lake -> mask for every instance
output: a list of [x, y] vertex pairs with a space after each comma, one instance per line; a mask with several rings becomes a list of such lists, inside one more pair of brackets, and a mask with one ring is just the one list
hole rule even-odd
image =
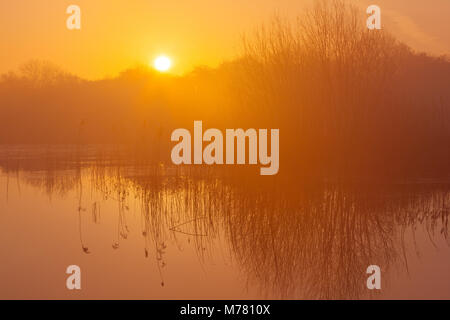
[[[1, 299], [243, 299], [413, 299], [420, 298], [450, 299], [450, 243], [448, 222], [450, 211], [450, 182], [435, 180], [390, 181], [322, 179], [315, 180], [246, 174], [248, 168], [193, 166], [187, 167], [148, 162], [138, 155], [133, 156], [112, 146], [5, 146], [0, 148], [0, 255]], [[82, 290], [67, 290], [66, 285], [66, 267], [77, 264], [81, 269]], [[377, 265], [381, 267], [382, 290], [369, 290], [366, 286], [368, 265]]]

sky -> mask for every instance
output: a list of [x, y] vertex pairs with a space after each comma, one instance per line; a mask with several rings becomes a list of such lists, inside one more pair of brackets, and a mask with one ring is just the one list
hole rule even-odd
[[[173, 59], [174, 66], [172, 72], [179, 74], [187, 72], [200, 65], [215, 66], [236, 56], [239, 49], [240, 37], [271, 18], [275, 13], [283, 16], [294, 17], [316, 0], [123, 0], [0, 0], [0, 74], [14, 69], [31, 59], [49, 60], [68, 71], [88, 79], [96, 79], [117, 75], [120, 71], [141, 64], [149, 64], [158, 54], [166, 54]], [[361, 7], [361, 14], [366, 16], [365, 9], [371, 4], [380, 5], [383, 27], [417, 50], [438, 54], [450, 54], [450, 0], [348, 0]], [[67, 30], [66, 25], [66, 7], [76, 3], [81, 9], [81, 30]]]

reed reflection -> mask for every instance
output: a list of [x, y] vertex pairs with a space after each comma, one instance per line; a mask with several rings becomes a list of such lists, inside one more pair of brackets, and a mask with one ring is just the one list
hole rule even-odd
[[[431, 241], [440, 237], [446, 240], [449, 245], [448, 224], [450, 209], [450, 188], [446, 183], [417, 183], [369, 182], [307, 181], [281, 175], [267, 179], [247, 172], [248, 168], [178, 167], [146, 163], [142, 159], [128, 161], [104, 152], [93, 155], [91, 151], [61, 153], [22, 157], [11, 151], [2, 153], [0, 165], [10, 184], [17, 182], [30, 184], [40, 189], [50, 197], [67, 195], [69, 190], [76, 190], [78, 204], [75, 209], [79, 216], [79, 231], [81, 248], [87, 254], [93, 254], [83, 237], [84, 222], [101, 223], [101, 215], [113, 213], [102, 211], [102, 203], [107, 200], [116, 202], [118, 215], [116, 235], [112, 241], [112, 250], [119, 250], [130, 232], [127, 220], [133, 218], [133, 212], [138, 210], [142, 235], [145, 240], [143, 255], [156, 261], [164, 287], [165, 249], [169, 241], [187, 240], [194, 245], [200, 261], [206, 261], [215, 255], [213, 242], [224, 241], [230, 250], [229, 258], [238, 264], [248, 286], [257, 287], [261, 294], [268, 297], [289, 298], [356, 298], [367, 297], [365, 269], [373, 263], [382, 266], [383, 274], [388, 274], [392, 266], [400, 261], [406, 273], [408, 266], [404, 248], [413, 244], [404, 239], [405, 231], [421, 226], [427, 230]], [[87, 199], [84, 194], [97, 195]]]

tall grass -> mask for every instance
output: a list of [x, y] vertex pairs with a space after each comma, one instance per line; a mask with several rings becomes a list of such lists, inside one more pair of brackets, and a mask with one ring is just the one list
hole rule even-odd
[[434, 57], [414, 51], [398, 41], [385, 30], [367, 30], [365, 23], [366, 16], [347, 2], [339, 0], [321, 0], [294, 21], [277, 17], [244, 36], [239, 57], [216, 68], [199, 68], [184, 76], [170, 76], [158, 74], [144, 67], [124, 71], [119, 77], [94, 81], [85, 81], [70, 75], [50, 65], [35, 62], [27, 65], [16, 73], [4, 74], [0, 83], [0, 143], [123, 144], [129, 149], [129, 157], [139, 156], [154, 162], [170, 162], [170, 132], [179, 127], [192, 128], [193, 120], [203, 120], [204, 127], [233, 128], [280, 128], [280, 175], [293, 175], [333, 178], [359, 178], [364, 177], [449, 179], [450, 173], [450, 62], [448, 57]]
[[369, 31], [365, 26], [365, 17], [354, 7], [341, 0], [317, 1], [315, 6], [293, 23], [277, 18], [244, 39], [243, 58], [238, 66], [240, 71], [239, 78], [234, 87], [249, 116], [258, 120], [264, 119], [267, 126], [281, 126], [283, 161], [304, 172], [327, 172], [331, 174], [362, 175], [370, 171], [375, 175], [432, 174], [449, 177], [450, 149], [448, 145], [450, 138], [450, 63], [447, 57], [436, 58], [414, 53], [411, 49], [396, 40], [384, 30]]

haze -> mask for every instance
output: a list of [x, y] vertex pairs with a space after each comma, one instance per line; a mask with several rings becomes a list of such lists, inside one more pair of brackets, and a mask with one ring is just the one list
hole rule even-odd
[[[117, 75], [120, 71], [138, 64], [147, 64], [159, 54], [164, 53], [171, 56], [174, 61], [173, 73], [178, 74], [184, 73], [199, 65], [215, 66], [226, 59], [232, 59], [239, 49], [239, 40], [241, 35], [262, 23], [275, 14], [294, 17], [313, 0], [250, 0], [240, 1], [218, 0], [170, 0], [160, 1], [138, 0], [95, 1], [81, 0], [60, 1], [46, 0], [16, 0], [0, 2], [0, 74], [14, 69], [30, 59], [43, 59], [51, 61], [71, 72], [88, 79], [94, 79]], [[352, 2], [361, 6], [361, 14], [365, 14], [365, 9], [370, 3], [381, 6], [383, 23], [401, 40], [418, 50], [438, 54], [450, 53], [450, 34], [449, 30], [450, 2], [446, 0], [434, 0], [430, 3], [419, 0], [396, 0], [357, 1]], [[82, 11], [82, 30], [70, 31], [66, 29], [65, 22], [68, 16], [65, 11], [69, 4], [78, 4]]]

